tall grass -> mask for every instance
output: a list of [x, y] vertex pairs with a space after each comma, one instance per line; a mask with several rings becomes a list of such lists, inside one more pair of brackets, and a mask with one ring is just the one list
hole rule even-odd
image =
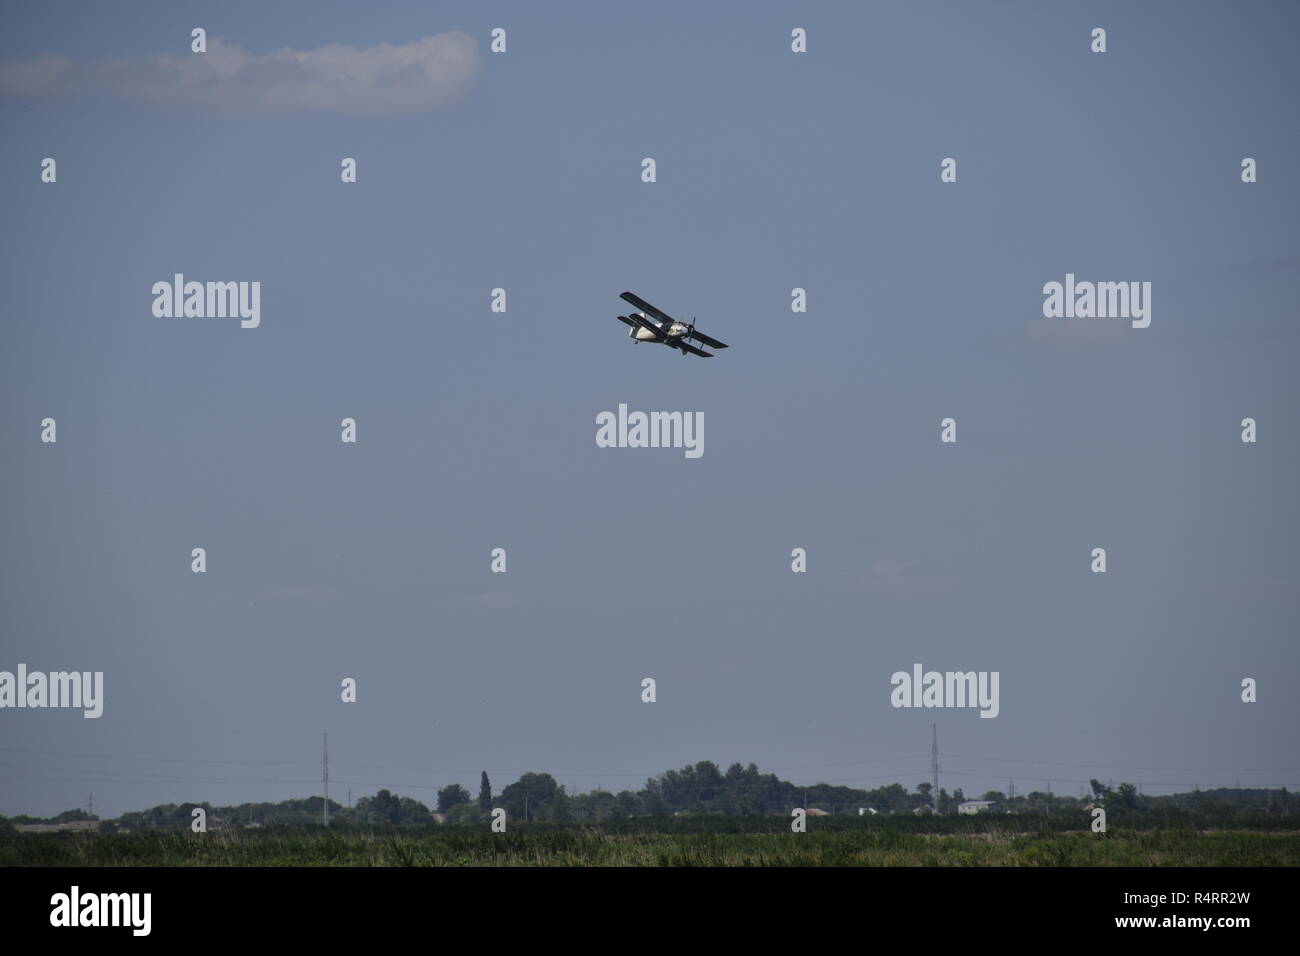
[[1273, 832], [1115, 829], [1104, 835], [1044, 827], [1018, 832], [977, 822], [967, 829], [951, 833], [915, 832], [908, 826], [825, 825], [832, 821], [809, 820], [809, 832], [794, 835], [779, 817], [770, 822], [709, 829], [700, 821], [662, 821], [654, 827], [511, 824], [507, 834], [493, 834], [485, 827], [437, 827], [341, 830], [301, 827], [215, 831], [203, 835], [183, 831], [29, 834], [0, 836], [0, 866], [855, 866], [1247, 866], [1300, 864], [1300, 832], [1294, 829]]

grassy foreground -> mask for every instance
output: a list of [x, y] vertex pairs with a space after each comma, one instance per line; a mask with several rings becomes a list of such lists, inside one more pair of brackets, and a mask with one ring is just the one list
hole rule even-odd
[[0, 866], [816, 866], [1292, 866], [1300, 864], [1300, 832], [1166, 830], [1093, 832], [982, 832], [941, 834], [910, 832], [889, 828], [860, 828], [796, 834], [788, 832], [712, 832], [696, 828], [683, 832], [629, 832], [598, 826], [547, 827], [534, 824], [515, 827], [507, 834], [493, 834], [484, 828], [452, 827], [345, 831], [303, 827], [212, 832], [162, 831], [110, 834], [88, 833], [28, 834], [0, 837]]

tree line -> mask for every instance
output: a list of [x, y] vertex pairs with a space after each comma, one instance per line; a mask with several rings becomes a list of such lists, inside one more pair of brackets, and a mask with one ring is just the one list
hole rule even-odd
[[[481, 772], [477, 796], [457, 782], [438, 790], [433, 809], [419, 800], [383, 789], [349, 807], [330, 800], [331, 825], [377, 825], [466, 824], [487, 822], [495, 808], [503, 808], [511, 821], [599, 823], [637, 817], [786, 815], [796, 807], [842, 816], [862, 813], [892, 815], [934, 812], [931, 783], [925, 780], [909, 790], [897, 782], [869, 790], [825, 783], [801, 786], [760, 771], [755, 764], [732, 763], [725, 771], [709, 760], [651, 777], [638, 790], [570, 792], [549, 773], [530, 771], [495, 794], [486, 771]], [[996, 790], [968, 799], [960, 789], [939, 791], [937, 813], [953, 815], [966, 799], [989, 800], [993, 812], [1052, 815], [1078, 812], [1100, 804], [1111, 814], [1148, 813], [1176, 809], [1221, 813], [1246, 812], [1280, 814], [1300, 812], [1300, 803], [1286, 790], [1235, 788], [1165, 796], [1143, 796], [1134, 784], [1104, 785], [1093, 779], [1090, 792], [1082, 798], [1037, 791], [1011, 795]], [[102, 828], [123, 830], [189, 827], [194, 807], [205, 808], [210, 826], [265, 826], [318, 823], [322, 818], [323, 800], [319, 796], [283, 801], [222, 806], [200, 803], [163, 804], [147, 810], [125, 813]], [[29, 817], [13, 818], [10, 823], [61, 822], [71, 819], [94, 819], [78, 809], [47, 821]]]

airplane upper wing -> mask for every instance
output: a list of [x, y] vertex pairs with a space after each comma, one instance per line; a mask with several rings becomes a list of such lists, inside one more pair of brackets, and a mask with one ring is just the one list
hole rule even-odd
[[726, 344], [694, 330], [687, 334], [693, 338], [710, 347], [717, 349], [723, 349], [728, 347]]
[[666, 327], [671, 325], [675, 320], [663, 312], [631, 292], [626, 291], [621, 293], [621, 297], [641, 311], [658, 319], [662, 322], [666, 323]]

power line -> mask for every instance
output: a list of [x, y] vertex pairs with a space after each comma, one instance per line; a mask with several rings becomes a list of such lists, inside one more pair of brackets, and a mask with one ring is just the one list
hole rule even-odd
[[[957, 771], [945, 768], [945, 774], [975, 777], [990, 778], [994, 775], [985, 772], [967, 771]], [[1249, 789], [1278, 789], [1294, 786], [1293, 784], [1261, 783], [1256, 783]], [[1178, 787], [1184, 787], [1188, 785], [1185, 781], [1173, 782], [1158, 782], [1144, 781], [1145, 786]], [[1051, 779], [1065, 782], [1078, 783], [1090, 783], [1088, 779], [1055, 776]], [[1226, 788], [1231, 789], [1234, 785], [1227, 783], [1216, 783], [1208, 786], [1215, 788]], [[1047, 778], [1030, 777], [1029, 779], [1047, 782]]]
[[[22, 779], [38, 779], [54, 781], [75, 781], [87, 774], [93, 774], [103, 782], [117, 782], [122, 783], [150, 781], [189, 783], [244, 784], [312, 784], [320, 782], [319, 778], [193, 776], [133, 773], [128, 771], [83, 771], [72, 768], [50, 768], [0, 763], [2, 767], [37, 771], [36, 775], [23, 773]], [[334, 783], [368, 787], [431, 790], [440, 789], [437, 783], [421, 783], [366, 780], [346, 780], [331, 776]], [[725, 787], [725, 776], [721, 783], [704, 785], [666, 784], [656, 780], [655, 789], [670, 792], [694, 792]], [[897, 771], [878, 774], [823, 780], [814, 785], [835, 785], [868, 780], [891, 779], [897, 780], [900, 775]], [[59, 777], [40, 776], [50, 772], [68, 774]], [[918, 776], [924, 771], [916, 770]]]
[[0, 752], [8, 752], [35, 755], [68, 757], [79, 759], [133, 760], [147, 762], [172, 763], [199, 763], [241, 765], [313, 765], [315, 761], [249, 760], [206, 760], [191, 758], [141, 757], [114, 754], [94, 754], [36, 750], [8, 747], [0, 747]]
[[[1245, 768], [1233, 767], [1175, 767], [1143, 766], [1073, 761], [1048, 761], [1023, 758], [1009, 758], [941, 752], [940, 756], [991, 762], [1141, 771], [1238, 773], [1281, 772], [1300, 772], [1300, 767]], [[290, 760], [244, 760], [158, 757], [34, 750], [14, 747], [0, 747], [0, 752], [66, 757], [78, 759], [128, 760], [141, 762], [229, 765], [309, 766], [314, 761]], [[488, 773], [519, 774], [533, 771], [510, 768], [438, 768], [379, 765], [335, 761], [336, 766], [399, 772], [454, 774], [476, 774], [485, 769]], [[920, 753], [893, 756], [858, 759], [849, 761], [765, 768], [767, 773], [786, 773], [797, 770], [870, 764], [929, 757], [931, 754]], [[603, 771], [566, 771], [552, 771], [552, 775], [575, 777], [621, 776], [634, 777], [653, 777], [665, 771], [656, 771], [652, 773]]]
[[940, 810], [939, 801], [939, 754], [937, 738], [937, 724], [932, 723], [931, 769], [932, 773], [932, 811], [937, 816]]
[[[128, 770], [38, 766], [0, 762], [0, 766], [27, 772], [9, 777], [56, 782], [72, 782], [89, 776], [104, 782], [121, 783], [159, 781], [193, 784], [306, 784], [314, 782], [309, 778], [205, 775], [178, 775]], [[152, 761], [158, 763], [227, 766], [301, 766], [311, 761], [226, 760], [126, 757], [118, 755], [82, 754], [0, 747], [0, 752], [96, 759]], [[953, 754], [943, 754], [950, 757], [979, 761], [1138, 770], [1144, 772], [1143, 786], [1178, 788], [1187, 786], [1186, 782], [1152, 782], [1145, 779], [1145, 772], [1155, 770], [1198, 772], [1208, 768], [1141, 768], [1118, 765], [1020, 760]], [[707, 788], [699, 786], [667, 785], [660, 782], [667, 773], [681, 773], [676, 769], [647, 774], [626, 772], [570, 773], [571, 777], [633, 777], [656, 782], [659, 789], [666, 792], [697, 791]], [[819, 780], [817, 784], [840, 785], [888, 779], [898, 782], [912, 772], [919, 775], [924, 772], [898, 769], [889, 772]], [[417, 768], [336, 762], [336, 766], [404, 773], [450, 775], [471, 772], [441, 768]], [[406, 790], [438, 790], [437, 783], [425, 783], [335, 779], [336, 783], [366, 787], [399, 788]], [[917, 758], [923, 756], [918, 754], [810, 766], [848, 766]], [[1245, 773], [1288, 772], [1298, 768], [1224, 769], [1219, 772]], [[947, 769], [947, 773], [960, 776], [993, 778], [994, 774]], [[1059, 782], [1087, 784], [1087, 778], [1069, 778], [1053, 773], [1050, 778]], [[788, 773], [791, 768], [769, 768], [761, 772], [765, 777]], [[1292, 785], [1253, 783], [1253, 788], [1274, 789]], [[936, 740], [932, 740], [931, 775], [934, 779]], [[498, 769], [488, 771], [502, 774], [535, 772]], [[1216, 787], [1233, 786], [1225, 783], [1209, 785]], [[1031, 776], [1037, 780], [1048, 781], [1047, 777]], [[937, 729], [932, 727], [932, 736], [937, 737]]]
[[323, 808], [323, 823], [325, 827], [329, 827], [329, 786], [328, 737], [327, 733], [323, 733], [323, 785], [324, 789]]
[[1025, 764], [1030, 765], [1046, 765], [1076, 767], [1087, 767], [1103, 769], [1174, 771], [1191, 772], [1249, 773], [1264, 772], [1296, 772], [1300, 767], [1264, 768], [1224, 768], [1146, 767], [1105, 763], [1089, 763], [1074, 761], [1044, 761], [1024, 759], [991, 757], [979, 755], [968, 755], [944, 753], [943, 756], [982, 761]]
[[[173, 758], [77, 753], [32, 750], [20, 748], [0, 747], [0, 752], [21, 753], [31, 755], [68, 757], [78, 759], [129, 760], [143, 762], [223, 765], [303, 766], [312, 765], [314, 761], [241, 760], [209, 760], [198, 758]], [[481, 771], [498, 774], [517, 775], [538, 771], [518, 768], [480, 768], [476, 769], [412, 767], [355, 763], [335, 761], [335, 766], [391, 772], [452, 775], [461, 774], [477, 774]], [[837, 767], [889, 762], [926, 757], [926, 753], [904, 755], [792, 767], [771, 767], [763, 769], [763, 773], [776, 774], [817, 767]], [[647, 779], [670, 771], [658, 770], [651, 773], [603, 771], [549, 771], [554, 777], [631, 777]]]

